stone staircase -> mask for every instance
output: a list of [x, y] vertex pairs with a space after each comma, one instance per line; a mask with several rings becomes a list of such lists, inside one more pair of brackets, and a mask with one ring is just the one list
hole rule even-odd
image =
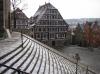
[[[13, 49], [8, 52], [1, 55], [0, 58], [0, 74], [77, 74], [75, 73], [76, 71], [76, 66], [75, 62], [73, 62], [67, 58], [62, 54], [58, 51], [43, 44], [25, 35], [23, 35], [23, 48], [21, 43], [17, 48], [15, 48]], [[85, 68], [87, 67], [83, 67], [79, 65], [78, 68], [78, 74], [86, 74], [87, 69]], [[95, 73], [90, 70], [89, 69], [87, 74], [97, 74]], [[9, 50], [8, 48], [7, 52]]]

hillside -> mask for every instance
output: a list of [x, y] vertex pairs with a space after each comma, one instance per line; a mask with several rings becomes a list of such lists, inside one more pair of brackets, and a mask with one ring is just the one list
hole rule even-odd
[[98, 21], [100, 24], [100, 18], [82, 18], [78, 19], [65, 19], [65, 21], [69, 24], [70, 28], [75, 28], [78, 23], [81, 24], [85, 23], [87, 21], [91, 22]]

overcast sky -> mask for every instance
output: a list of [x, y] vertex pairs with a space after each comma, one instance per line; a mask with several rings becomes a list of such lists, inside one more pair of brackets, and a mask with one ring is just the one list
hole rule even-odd
[[33, 16], [35, 12], [36, 12], [39, 7], [40, 6], [44, 4], [49, 2], [55, 7], [58, 9], [64, 19], [80, 18], [100, 18], [100, 0], [21, 0], [23, 1], [22, 4], [21, 3], [19, 7], [22, 8], [24, 4], [26, 9], [24, 10], [23, 10], [28, 17], [29, 17]]

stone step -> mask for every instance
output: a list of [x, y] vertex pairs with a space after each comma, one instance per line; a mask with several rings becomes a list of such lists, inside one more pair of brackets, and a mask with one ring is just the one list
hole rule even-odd
[[[32, 74], [75, 74], [76, 70], [76, 66], [75, 64], [59, 54], [57, 50], [57, 52], [50, 49], [46, 46], [42, 44], [35, 40], [30, 39], [32, 38], [27, 37], [23, 37], [24, 41], [23, 39], [23, 49], [21, 45], [18, 47], [16, 48], [18, 49], [13, 49], [7, 53], [6, 53], [0, 57], [0, 64], [3, 64], [16, 69], [20, 69], [21, 71], [26, 72]], [[0, 73], [3, 74], [17, 74], [17, 72], [16, 71], [12, 69], [8, 69], [7, 67], [0, 66]], [[84, 74], [86, 73], [86, 69], [83, 68], [79, 66], [78, 69], [78, 74]], [[90, 73], [88, 74], [92, 74], [94, 73]]]
[[44, 74], [46, 67], [46, 60], [47, 62], [46, 57], [46, 52], [44, 48], [42, 47], [41, 46], [42, 52], [42, 59], [41, 57], [42, 61], [41, 59], [41, 64], [37, 73], [40, 74]]
[[36, 43], [36, 49], [37, 51], [35, 55], [33, 61], [32, 59], [31, 65], [30, 63], [31, 68], [29, 73], [33, 73], [34, 69], [35, 68], [37, 63], [40, 56], [40, 51], [38, 46], [37, 45]]
[[[29, 42], [27, 46], [23, 49], [22, 49], [18, 52], [14, 53], [16, 54], [12, 56], [4, 62], [1, 64], [4, 64], [11, 67], [14, 67], [14, 63], [15, 65], [19, 60], [23, 60], [20, 58], [25, 57], [23, 58], [27, 57], [25, 56], [29, 49], [30, 49], [31, 45], [30, 46], [31, 42]], [[1, 72], [2, 74], [7, 73], [9, 73], [6, 71], [10, 70], [6, 68], [2, 71]]]
[[40, 53], [39, 51], [39, 58], [38, 58], [33, 72], [31, 73], [35, 73], [38, 74], [40, 69], [43, 58], [43, 48], [42, 50], [39, 46]]
[[50, 63], [50, 74], [54, 74], [54, 62], [49, 51], [48, 52], [49, 57], [50, 61], [49, 59]]
[[[34, 59], [37, 53], [38, 54], [38, 51], [35, 45], [35, 43], [34, 43], [34, 48], [33, 48], [34, 49], [30, 57], [27, 59], [27, 62], [25, 63], [24, 66], [21, 67], [21, 70], [25, 70], [24, 68], [25, 64], [29, 67], [26, 69], [26, 72], [30, 73], [33, 67], [33, 62], [34, 62]], [[29, 61], [29, 62], [28, 62]]]
[[[8, 50], [5, 51], [5, 52], [4, 51], [1, 51], [1, 54], [0, 54], [0, 60], [2, 60], [4, 58], [13, 53], [17, 50], [22, 46], [22, 44], [19, 45], [18, 46], [16, 45], [17, 47], [15, 49], [12, 49], [10, 50], [9, 48]], [[23, 39], [23, 43], [26, 43], [26, 42], [28, 39], [25, 38]], [[4, 53], [3, 53], [4, 52]]]
[[50, 74], [50, 58], [48, 52], [48, 51], [45, 47], [44, 51], [45, 49], [45, 56], [46, 60], [45, 64], [47, 64], [43, 67], [45, 67], [45, 70], [43, 74]]
[[[34, 51], [34, 44], [32, 43], [30, 50], [31, 51], [28, 51], [26, 55], [24, 56], [26, 57], [22, 57], [21, 60], [18, 61], [13, 67], [17, 69], [21, 69], [21, 68], [25, 63], [26, 65], [27, 60], [29, 63], [30, 60], [29, 59], [34, 56], [32, 56], [32, 55]], [[16, 72], [14, 71], [11, 73], [14, 74]], [[20, 63], [20, 64], [19, 65], [19, 63]]]
[[54, 66], [54, 70], [55, 68], [54, 73], [55, 74], [59, 74], [57, 73], [62, 71], [61, 70], [59, 66], [54, 58], [53, 53], [52, 54], [49, 50], [50, 56], [52, 59]]

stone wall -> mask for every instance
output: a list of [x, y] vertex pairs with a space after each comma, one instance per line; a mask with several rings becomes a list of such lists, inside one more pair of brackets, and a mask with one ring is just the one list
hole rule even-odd
[[0, 37], [5, 37], [6, 35], [6, 29], [10, 29], [10, 0], [0, 0]]

